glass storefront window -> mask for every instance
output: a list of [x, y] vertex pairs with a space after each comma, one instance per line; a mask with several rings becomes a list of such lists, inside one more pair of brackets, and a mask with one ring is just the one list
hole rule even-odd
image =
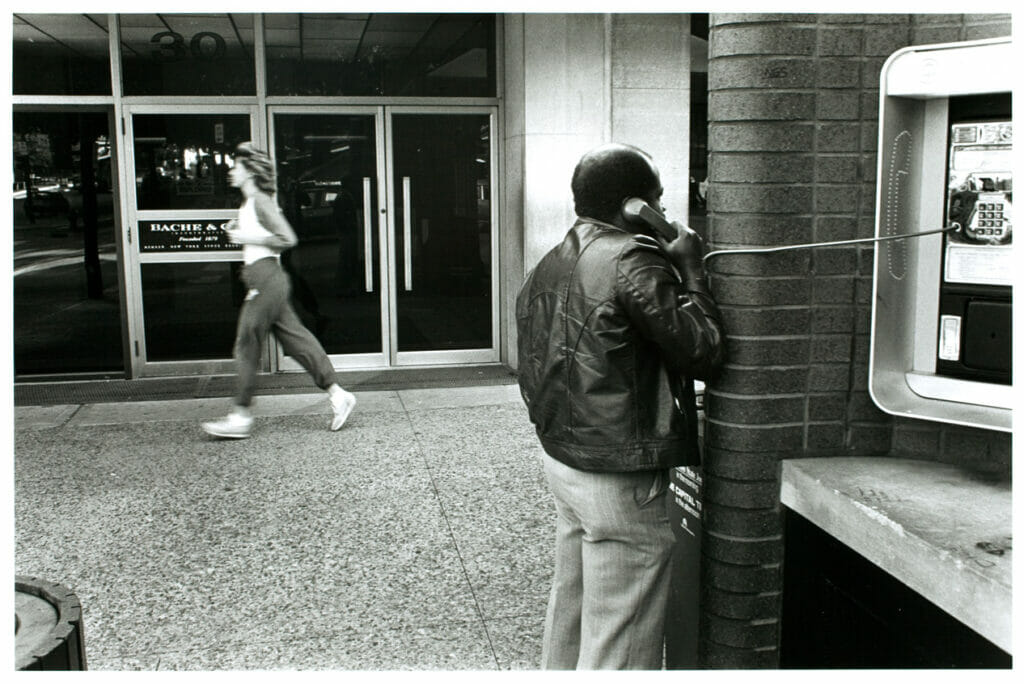
[[107, 14], [13, 14], [13, 34], [12, 91], [18, 95], [111, 95], [111, 83]]
[[384, 13], [380, 14], [282, 14], [265, 14], [268, 95], [360, 96], [439, 96], [492, 97], [496, 95], [495, 56], [495, 16], [491, 14]]
[[132, 117], [133, 129], [137, 208], [141, 210], [182, 209], [219, 209], [236, 208], [242, 201], [237, 190], [229, 186], [228, 171], [232, 162], [231, 156], [237, 144], [252, 138], [249, 116], [244, 114], [137, 114]]
[[123, 14], [118, 16], [121, 33], [124, 95], [133, 96], [152, 95], [157, 96], [180, 95], [212, 96], [255, 95], [254, 19], [252, 14], [211, 14]]
[[14, 112], [13, 117], [13, 293], [14, 367], [16, 376], [48, 373], [123, 372], [124, 366], [115, 219], [116, 197], [112, 194], [111, 151], [107, 112]]

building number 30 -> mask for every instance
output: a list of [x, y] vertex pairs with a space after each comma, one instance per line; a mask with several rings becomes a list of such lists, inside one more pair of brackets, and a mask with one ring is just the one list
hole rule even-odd
[[208, 61], [216, 60], [222, 57], [226, 51], [226, 44], [223, 38], [219, 34], [207, 31], [196, 33], [187, 44], [184, 36], [176, 32], [164, 31], [153, 35], [150, 42], [159, 44], [159, 49], [152, 51], [153, 58], [163, 61], [175, 61], [187, 59], [190, 55], [197, 59]]

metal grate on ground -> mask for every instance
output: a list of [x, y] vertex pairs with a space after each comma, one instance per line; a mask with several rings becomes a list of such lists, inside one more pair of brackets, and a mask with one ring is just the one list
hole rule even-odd
[[[221, 375], [180, 378], [144, 378], [131, 380], [115, 379], [47, 382], [43, 380], [14, 383], [14, 406], [25, 406], [171, 400], [180, 399], [230, 397], [234, 390], [234, 375]], [[516, 383], [515, 372], [503, 364], [461, 367], [338, 372], [339, 383], [348, 389], [358, 391], [380, 391], [404, 389], [471, 386]], [[308, 375], [302, 372], [260, 375], [256, 394], [283, 394], [310, 393], [318, 391]]]

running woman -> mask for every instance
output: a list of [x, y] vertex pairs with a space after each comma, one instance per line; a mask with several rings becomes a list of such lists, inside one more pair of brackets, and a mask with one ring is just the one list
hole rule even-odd
[[356, 403], [355, 396], [338, 385], [333, 366], [319, 341], [301, 322], [290, 303], [291, 283], [280, 262], [280, 253], [296, 245], [297, 237], [274, 200], [275, 184], [274, 164], [267, 154], [253, 146], [250, 141], [238, 145], [229, 177], [231, 184], [241, 190], [244, 199], [237, 216], [225, 228], [230, 242], [242, 245], [244, 265], [242, 279], [248, 290], [239, 315], [233, 355], [237, 366], [236, 392], [230, 412], [223, 419], [201, 423], [204, 431], [216, 437], [242, 439], [250, 436], [253, 420], [250, 410], [263, 346], [269, 332], [273, 331], [286, 354], [296, 359], [311, 376], [318, 387], [327, 391], [334, 413], [330, 428], [335, 431], [341, 429]]

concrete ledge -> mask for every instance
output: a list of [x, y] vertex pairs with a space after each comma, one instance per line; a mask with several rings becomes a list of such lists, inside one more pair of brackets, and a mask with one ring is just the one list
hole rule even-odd
[[781, 503], [815, 524], [1007, 652], [1012, 652], [1012, 494], [1010, 481], [993, 482], [967, 470], [946, 464], [897, 457], [794, 459], [782, 461]]

